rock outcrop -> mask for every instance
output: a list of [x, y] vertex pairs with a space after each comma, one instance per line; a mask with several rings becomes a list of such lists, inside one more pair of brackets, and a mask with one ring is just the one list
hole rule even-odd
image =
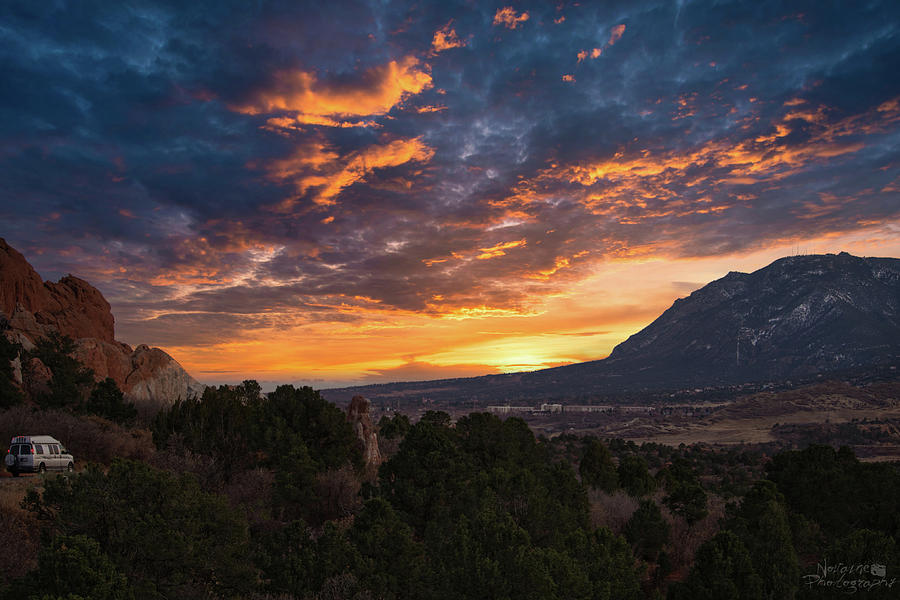
[[[109, 304], [98, 289], [80, 278], [69, 275], [56, 282], [44, 282], [23, 256], [0, 237], [0, 314], [5, 336], [30, 350], [36, 341], [54, 331], [74, 339], [76, 347], [74, 357], [93, 371], [98, 381], [109, 377], [114, 379], [127, 398], [142, 407], [157, 408], [202, 391], [204, 386], [195, 380], [170, 356], [162, 350], [142, 345], [134, 349], [126, 344], [116, 341], [114, 335], [114, 318]], [[20, 362], [20, 370], [32, 378], [31, 386], [45, 386], [51, 375], [45, 366], [26, 364], [23, 369]]]
[[64, 277], [58, 282], [44, 282], [22, 255], [0, 238], [0, 311], [9, 316], [13, 326], [22, 329], [30, 337], [40, 337], [53, 330], [74, 339], [91, 338], [114, 342], [114, 320], [109, 304], [98, 290], [87, 282], [71, 275]]
[[362, 396], [358, 395], [353, 397], [348, 408], [347, 417], [363, 447], [366, 465], [370, 467], [377, 467], [382, 461], [377, 439], [377, 435], [369, 413], [370, 401]]

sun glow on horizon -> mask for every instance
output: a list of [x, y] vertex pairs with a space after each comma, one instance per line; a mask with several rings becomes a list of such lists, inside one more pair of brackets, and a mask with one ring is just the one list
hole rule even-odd
[[[542, 299], [539, 310], [521, 312], [498, 309], [461, 309], [443, 314], [368, 309], [369, 316], [342, 324], [306, 322], [295, 326], [235, 331], [234, 340], [219, 344], [171, 346], [163, 348], [203, 383], [237, 382], [248, 378], [285, 382], [302, 381], [325, 387], [399, 381], [438, 379], [533, 370], [605, 358], [615, 346], [650, 323], [676, 300], [733, 270], [754, 271], [783, 256], [801, 253], [834, 253], [844, 250], [861, 256], [900, 256], [900, 222], [839, 235], [833, 234], [807, 240], [788, 240], [750, 252], [698, 258], [683, 258], [647, 255], [609, 260], [596, 265], [592, 274], [572, 284], [566, 292]], [[348, 312], [357, 313], [364, 309], [354, 308]]]

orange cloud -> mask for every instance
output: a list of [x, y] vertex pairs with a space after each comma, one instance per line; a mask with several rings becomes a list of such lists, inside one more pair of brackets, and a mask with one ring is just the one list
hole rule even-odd
[[602, 52], [602, 48], [594, 48], [589, 52], [586, 50], [582, 50], [578, 52], [577, 57], [577, 62], [579, 63], [590, 57], [591, 59], [595, 59], [601, 56]]
[[562, 81], [569, 82], [575, 82], [576, 80], [574, 76], [570, 74], [566, 74], [562, 76]]
[[288, 127], [300, 125], [311, 125], [351, 127], [370, 126], [372, 121], [358, 121], [360, 117], [384, 115], [407, 98], [431, 87], [432, 83], [429, 66], [413, 56], [408, 56], [400, 60], [368, 69], [355, 81], [350, 83], [319, 80], [316, 74], [299, 70], [279, 72], [270, 86], [256, 92], [253, 98], [245, 104], [232, 106], [232, 110], [246, 114], [287, 113], [287, 115], [268, 120], [269, 127]]
[[454, 29], [451, 28], [452, 20], [443, 27], [435, 32], [432, 43], [432, 53], [436, 54], [445, 50], [462, 47], [466, 46], [466, 42], [459, 39]]
[[[696, 195], [714, 186], [773, 183], [801, 172], [813, 165], [859, 151], [866, 146], [860, 135], [883, 133], [900, 122], [900, 100], [887, 102], [865, 113], [830, 121], [827, 108], [799, 112], [791, 106], [772, 125], [771, 132], [742, 139], [723, 138], [711, 140], [693, 147], [658, 151], [620, 151], [607, 159], [571, 165], [552, 165], [532, 178], [521, 180], [509, 196], [492, 202], [495, 206], [526, 211], [558, 198], [560, 184], [577, 184], [584, 188], [581, 194], [573, 190], [566, 192], [596, 214], [604, 216], [611, 222], [626, 224], [678, 219], [691, 215], [712, 214], [730, 210], [744, 202], [753, 200], [754, 196], [730, 191], [727, 202], [713, 201], [710, 197], [721, 198], [721, 194]], [[802, 143], [787, 142], [798, 119], [804, 121], [807, 137]], [[805, 207], [812, 215], [822, 211], [821, 205]], [[686, 195], [685, 190], [697, 190]]]
[[515, 241], [507, 242], [497, 244], [491, 247], [483, 248], [478, 249], [482, 253], [475, 258], [480, 260], [484, 260], [498, 257], [506, 255], [506, 250], [527, 245], [525, 239]]
[[608, 42], [608, 46], [612, 46], [620, 40], [626, 28], [625, 24], [619, 24], [612, 28], [610, 37]]
[[501, 9], [498, 9], [494, 16], [493, 25], [502, 25], [510, 29], [515, 29], [521, 24], [529, 19], [529, 15], [526, 11], [519, 14], [511, 7], [505, 7]]
[[[315, 203], [325, 206], [334, 204], [342, 190], [365, 179], [372, 169], [398, 166], [410, 162], [427, 162], [434, 156], [434, 150], [417, 138], [395, 140], [385, 145], [369, 147], [340, 158], [335, 152], [323, 145], [308, 146], [301, 148], [291, 157], [273, 162], [268, 168], [270, 178], [280, 181], [293, 180], [300, 195], [304, 195], [310, 188], [319, 188], [314, 197]], [[289, 199], [279, 207], [284, 210], [291, 210], [297, 199]]]

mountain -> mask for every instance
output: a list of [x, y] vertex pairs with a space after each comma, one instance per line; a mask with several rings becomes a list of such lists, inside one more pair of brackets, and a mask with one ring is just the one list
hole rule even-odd
[[530, 372], [462, 379], [380, 385], [325, 391], [327, 398], [337, 400], [360, 393], [374, 400], [417, 399], [502, 402], [544, 399], [587, 399], [689, 387], [725, 386], [753, 382], [811, 378], [824, 373], [900, 362], [900, 260], [891, 258], [862, 258], [844, 253], [785, 257], [751, 274], [733, 272], [678, 300], [655, 321], [614, 348], [607, 359]]
[[[82, 363], [93, 370], [97, 379], [113, 378], [129, 400], [141, 406], [160, 406], [202, 391], [203, 386], [195, 380], [170, 356], [160, 349], [141, 345], [133, 348], [114, 339], [114, 319], [110, 306], [100, 291], [84, 280], [70, 274], [56, 282], [44, 281], [21, 254], [0, 237], [0, 332], [27, 349], [33, 348], [37, 340], [55, 331], [69, 337], [76, 342], [75, 357]], [[31, 365], [45, 377], [51, 376], [42, 365]], [[24, 382], [20, 363], [15, 374], [20, 385]]]
[[879, 363], [897, 356], [900, 349], [900, 260], [887, 258], [859, 258], [843, 253], [836, 255], [797, 256], [781, 259], [758, 271], [748, 274], [733, 272], [677, 301], [654, 322], [616, 347], [605, 362], [609, 367], [650, 368], [673, 377], [688, 369], [698, 378], [731, 381], [799, 377], [832, 370]]

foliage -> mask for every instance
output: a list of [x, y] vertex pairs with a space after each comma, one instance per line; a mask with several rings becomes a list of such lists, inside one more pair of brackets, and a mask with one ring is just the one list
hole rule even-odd
[[659, 473], [658, 478], [664, 482], [668, 493], [664, 500], [665, 505], [675, 514], [683, 516], [688, 524], [692, 524], [705, 517], [708, 513], [706, 506], [707, 502], [707, 495], [700, 483], [699, 479], [687, 460], [679, 457], [674, 459], [670, 465]]
[[635, 550], [636, 555], [645, 560], [655, 560], [664, 544], [668, 543], [670, 527], [663, 517], [658, 506], [651, 500], [643, 500], [640, 505], [626, 525], [625, 530], [625, 537]]
[[669, 589], [668, 600], [757, 600], [763, 597], [762, 581], [753, 568], [748, 550], [736, 535], [728, 531], [723, 531], [701, 546], [697, 554], [694, 565], [684, 583], [675, 585]]
[[586, 444], [579, 466], [579, 471], [582, 481], [591, 487], [598, 488], [608, 493], [613, 493], [618, 487], [618, 475], [612, 459], [612, 455], [606, 446], [596, 439], [592, 438]]
[[[524, 421], [514, 418], [503, 421], [488, 413], [475, 413], [459, 419], [455, 427], [450, 427], [442, 413], [432, 413], [411, 427], [395, 455], [381, 467], [379, 493], [412, 528], [412, 540], [421, 538], [435, 583], [434, 597], [475, 598], [636, 598], [640, 587], [628, 544], [604, 530], [588, 535], [587, 496], [569, 464], [553, 462], [545, 446], [538, 443]], [[390, 589], [373, 581], [372, 591]]]
[[405, 518], [419, 533], [423, 532], [428, 524], [449, 513], [451, 503], [461, 504], [471, 500], [474, 491], [468, 484], [474, 470], [458, 446], [457, 432], [446, 426], [422, 419], [412, 427], [400, 446], [398, 453], [383, 465], [379, 472], [381, 493]]
[[133, 600], [135, 596], [125, 577], [91, 537], [80, 535], [68, 536], [62, 535], [56, 537], [39, 552], [39, 567], [14, 584], [6, 594], [7, 598], [29, 599], [48, 598], [82, 598], [94, 600]]
[[[894, 539], [881, 532], [864, 529], [860, 529], [836, 540], [816, 567], [815, 571], [805, 574], [803, 581], [806, 585], [802, 586], [799, 598], [822, 598], [829, 600], [847, 597], [851, 589], [832, 588], [816, 585], [817, 577], [822, 575], [818, 565], [843, 566], [857, 569], [843, 576], [846, 581], [860, 580], [868, 582], [875, 582], [881, 579], [880, 575], [872, 572], [871, 565], [881, 565], [885, 567], [886, 582], [896, 579], [900, 569], [900, 554]], [[867, 599], [885, 600], [897, 598], [899, 582], [892, 585], [880, 585], [866, 589], [858, 586], [857, 591], [864, 593]], [[824, 579], [838, 579], [841, 575], [832, 575]]]
[[254, 420], [254, 436], [265, 441], [262, 451], [269, 452], [280, 448], [281, 436], [287, 434], [298, 435], [307, 446], [310, 456], [318, 471], [334, 468], [339, 468], [348, 463], [362, 467], [362, 457], [355, 434], [344, 413], [333, 404], [327, 401], [316, 391], [309, 387], [295, 388], [289, 385], [281, 385], [259, 404], [258, 414]]
[[636, 498], [639, 498], [647, 495], [654, 491], [656, 487], [656, 482], [649, 472], [646, 460], [642, 457], [636, 454], [626, 454], [620, 461], [617, 471], [620, 485], [625, 489], [628, 494]]
[[239, 386], [223, 386], [206, 389], [202, 397], [177, 402], [170, 408], [159, 413], [151, 426], [156, 447], [164, 448], [170, 440], [178, 438], [191, 451], [212, 457], [225, 480], [229, 480], [234, 472], [260, 464], [273, 468], [283, 475], [278, 481], [281, 496], [302, 502], [309, 497], [297, 491], [309, 487], [313, 474], [330, 469], [337, 469], [348, 463], [358, 467], [362, 465], [362, 456], [354, 433], [343, 412], [309, 387], [297, 389], [288, 385], [280, 386], [266, 397], [261, 397], [258, 382], [246, 381]]
[[0, 409], [8, 408], [22, 402], [23, 396], [14, 381], [13, 372], [13, 368], [11, 362], [19, 356], [22, 350], [20, 345], [11, 341], [0, 330]]
[[731, 506], [723, 527], [735, 533], [747, 548], [755, 571], [762, 581], [764, 597], [776, 600], [786, 600], [794, 598], [798, 589], [799, 577], [798, 561], [794, 548], [783, 496], [779, 494], [774, 484], [768, 481], [760, 481], [744, 497], [739, 507]]
[[28, 509], [49, 521], [53, 531], [65, 536], [86, 536], [96, 541], [119, 571], [127, 577], [137, 596], [142, 598], [195, 597], [211, 594], [230, 596], [249, 590], [257, 578], [245, 553], [249, 539], [246, 525], [221, 497], [203, 492], [191, 476], [176, 477], [138, 462], [115, 460], [107, 473], [92, 465], [76, 477], [47, 479], [42, 496], [31, 489], [24, 502]]
[[403, 438], [412, 426], [408, 416], [402, 413], [396, 413], [393, 417], [383, 416], [379, 421], [378, 426], [380, 437], [387, 439], [392, 439]]
[[86, 397], [94, 381], [93, 372], [74, 358], [75, 342], [70, 338], [54, 331], [36, 342], [35, 348], [25, 354], [27, 359], [37, 358], [53, 373], [49, 385], [49, 391], [34, 398], [40, 407], [47, 409], [78, 406]]
[[813, 445], [801, 451], [788, 451], [776, 455], [767, 467], [768, 476], [777, 486], [790, 508], [815, 521], [831, 537], [839, 537], [861, 528], [881, 531], [897, 539], [900, 534], [900, 473], [894, 465], [881, 463], [861, 463], [849, 448], [843, 447], [836, 451], [832, 447]]
[[123, 394], [116, 383], [112, 378], [107, 377], [106, 379], [97, 383], [86, 401], [79, 407], [78, 412], [97, 415], [124, 425], [132, 425], [138, 414], [133, 402], [126, 402]]
[[402, 521], [389, 503], [379, 497], [367, 502], [355, 520], [349, 534], [349, 539], [359, 556], [354, 573], [364, 585], [378, 597], [386, 599], [401, 598], [423, 598], [429, 588], [425, 551], [422, 544], [414, 540], [412, 529]]

